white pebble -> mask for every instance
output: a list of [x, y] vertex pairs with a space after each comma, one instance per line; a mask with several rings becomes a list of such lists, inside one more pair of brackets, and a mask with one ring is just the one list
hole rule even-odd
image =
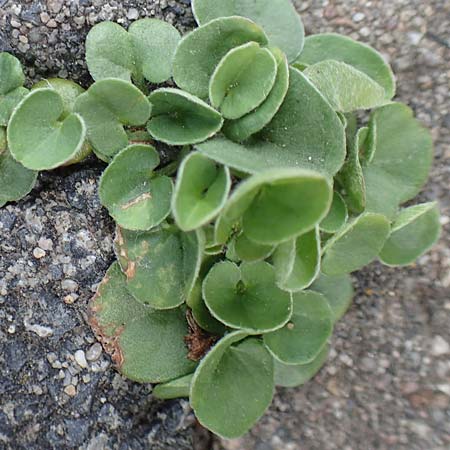
[[38, 247], [35, 247], [33, 251], [33, 255], [36, 259], [40, 259], [46, 256], [46, 252], [42, 249]]
[[89, 361], [97, 361], [100, 356], [102, 352], [102, 348], [101, 344], [97, 342], [98, 343], [95, 343], [87, 350], [86, 355], [86, 359]]
[[88, 367], [88, 365], [86, 359], [85, 352], [82, 350], [77, 350], [74, 355], [75, 360], [78, 365], [82, 368], [84, 369]]
[[442, 336], [438, 335], [433, 338], [431, 352], [433, 356], [441, 356], [450, 353], [450, 345]]

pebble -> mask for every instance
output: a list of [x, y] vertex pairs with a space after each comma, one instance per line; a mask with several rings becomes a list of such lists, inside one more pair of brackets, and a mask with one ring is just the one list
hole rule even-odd
[[25, 326], [27, 330], [32, 332], [43, 338], [48, 337], [53, 335], [54, 331], [51, 327], [44, 326], [37, 324], [30, 325], [30, 324], [25, 323], [27, 321], [24, 321]]
[[442, 336], [438, 335], [433, 338], [431, 348], [431, 352], [433, 356], [440, 356], [445, 355], [450, 353], [450, 345]]
[[41, 237], [38, 241], [38, 246], [42, 249], [46, 251], [52, 250], [53, 248], [53, 241], [50, 239], [45, 238]]
[[365, 14], [360, 12], [353, 14], [352, 20], [357, 23], [363, 21], [365, 18]]
[[36, 259], [40, 259], [46, 256], [46, 252], [41, 248], [37, 247], [33, 249], [33, 255]]
[[87, 350], [86, 355], [86, 359], [91, 362], [94, 361], [98, 360], [102, 353], [102, 347], [100, 343], [96, 342]]
[[77, 290], [78, 288], [78, 283], [75, 281], [70, 279], [66, 279], [62, 281], [61, 286], [62, 289], [65, 290], [73, 292]]
[[84, 351], [80, 349], [75, 352], [74, 357], [76, 362], [80, 367], [84, 369], [88, 367], [88, 364], [86, 360], [86, 356]]
[[64, 388], [64, 391], [68, 396], [73, 397], [76, 395], [77, 391], [76, 392], [76, 387], [71, 384], [70, 384]]
[[135, 20], [139, 17], [139, 13], [137, 9], [133, 8], [131, 8], [128, 10], [127, 17], [129, 20]]

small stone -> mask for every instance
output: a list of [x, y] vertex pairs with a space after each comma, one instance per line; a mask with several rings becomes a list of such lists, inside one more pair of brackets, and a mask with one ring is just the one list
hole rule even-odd
[[435, 336], [432, 342], [431, 348], [431, 352], [433, 356], [441, 356], [450, 353], [450, 345], [442, 336], [438, 335], [436, 336]]
[[21, 24], [17, 20], [13, 19], [12, 18], [10, 22], [12, 27], [16, 28], [20, 28]]
[[48, 337], [53, 335], [53, 330], [52, 328], [36, 324], [31, 325], [29, 324], [25, 324], [26, 329], [36, 334], [40, 337], [44, 337], [42, 338]]
[[82, 378], [83, 382], [86, 384], [90, 382], [91, 380], [91, 378], [89, 374], [85, 374], [87, 375], [83, 375]]
[[50, 19], [50, 17], [48, 13], [47, 12], [43, 12], [40, 14], [40, 18], [42, 22], [42, 23], [46, 24]]
[[66, 295], [64, 298], [64, 302], [69, 305], [74, 303], [78, 298], [79, 296], [77, 294], [73, 293], [72, 294]]
[[352, 18], [354, 22], [358, 23], [359, 22], [363, 21], [365, 18], [365, 14], [361, 12], [357, 12], [359, 13], [355, 13]]
[[133, 8], [130, 8], [127, 14], [127, 18], [130, 20], [135, 20], [139, 17], [139, 13], [137, 9]]
[[20, 35], [19, 37], [19, 41], [22, 43], [26, 44], [28, 43], [28, 39], [27, 36], [23, 35]]
[[16, 330], [15, 324], [14, 326], [13, 324], [9, 326], [7, 330], [9, 334], [14, 334]]
[[50, 364], [52, 364], [57, 360], [57, 356], [56, 353], [52, 352], [51, 352], [47, 354], [47, 359]]
[[82, 350], [77, 350], [74, 355], [75, 360], [78, 365], [82, 368], [84, 369], [88, 367], [88, 364], [87, 364], [85, 352]]
[[366, 37], [370, 36], [371, 32], [371, 31], [368, 27], [364, 27], [360, 29], [359, 32], [361, 36]]
[[32, 388], [34, 394], [39, 396], [43, 394], [43, 392], [42, 388], [38, 385], [34, 385]]
[[60, 12], [64, 3], [64, 0], [48, 0], [47, 3], [49, 9], [56, 14]]
[[89, 361], [97, 361], [100, 356], [102, 352], [102, 348], [101, 344], [97, 342], [98, 343], [95, 343], [87, 350], [86, 355], [86, 359]]
[[64, 391], [68, 396], [73, 397], [75, 396], [77, 392], [75, 386], [74, 386], [71, 384], [64, 388]]
[[50, 28], [55, 28], [57, 27], [57, 23], [54, 19], [50, 19], [47, 23], [46, 25]]
[[46, 251], [52, 250], [53, 248], [53, 243], [51, 239], [46, 239], [48, 238], [41, 237], [38, 241], [38, 246], [42, 249]]
[[35, 247], [33, 251], [33, 255], [36, 259], [40, 259], [46, 256], [46, 252], [42, 249], [38, 247]]
[[78, 288], [78, 283], [75, 281], [70, 279], [66, 279], [62, 281], [61, 286], [62, 289], [65, 290], [72, 292], [75, 292]]

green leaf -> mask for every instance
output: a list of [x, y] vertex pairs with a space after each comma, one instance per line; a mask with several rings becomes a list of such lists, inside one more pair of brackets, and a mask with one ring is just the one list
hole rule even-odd
[[5, 52], [0, 52], [0, 99], [5, 95], [18, 88], [22, 86], [25, 82], [25, 78], [20, 61], [17, 58], [10, 54]]
[[364, 175], [366, 186], [366, 210], [383, 214], [390, 218], [396, 215], [398, 205], [415, 197], [427, 180], [433, 159], [433, 146], [430, 132], [419, 123], [413, 116], [412, 110], [404, 104], [396, 103], [381, 108], [375, 111], [371, 119], [375, 125], [376, 143], [376, 151], [371, 162], [364, 167]]
[[191, 383], [193, 378], [193, 373], [162, 384], [159, 384], [153, 388], [152, 395], [157, 398], [162, 399], [173, 399], [178, 398], [189, 397]]
[[371, 213], [364, 213], [350, 222], [328, 241], [323, 249], [322, 270], [326, 275], [339, 275], [352, 272], [359, 269], [368, 264], [377, 257], [383, 246], [390, 232], [390, 224], [387, 218], [383, 215]]
[[166, 143], [170, 145], [181, 145], [197, 143], [201, 142], [211, 137], [219, 131], [223, 123], [223, 120], [220, 114], [206, 103], [196, 97], [178, 89], [170, 88], [162, 88], [155, 91], [149, 96], [149, 100], [153, 106], [151, 118], [147, 125], [147, 130], [155, 139]]
[[249, 113], [263, 103], [268, 96], [274, 85], [277, 73], [277, 63], [271, 52], [267, 48], [262, 48], [255, 42], [249, 42], [228, 52], [219, 63], [211, 77], [209, 88], [209, 97], [212, 105], [221, 112], [226, 119], [238, 119]]
[[367, 75], [384, 88], [386, 95], [386, 99], [389, 100], [395, 95], [395, 80], [391, 69], [384, 59], [379, 53], [369, 46], [355, 41], [348, 37], [332, 33], [326, 33], [309, 36], [305, 40], [305, 45], [303, 50], [296, 62], [308, 66], [326, 60], [334, 60], [342, 62], [352, 66]]
[[267, 245], [259, 244], [251, 240], [243, 233], [235, 238], [234, 245], [234, 249], [237, 256], [240, 260], [247, 262], [253, 262], [263, 260], [269, 257], [274, 251], [275, 247], [271, 245]]
[[289, 319], [292, 313], [292, 300], [290, 294], [282, 291], [275, 285], [275, 274], [272, 266], [265, 262], [244, 263], [239, 267], [231, 262], [224, 261], [216, 264], [209, 272], [203, 283], [203, 295], [206, 305], [214, 317], [231, 328], [243, 329], [252, 334], [258, 334], [277, 329], [283, 326]]
[[320, 265], [320, 239], [318, 227], [296, 238], [281, 244], [277, 248], [273, 256], [274, 265], [277, 276], [277, 282], [280, 288], [286, 291], [293, 292], [297, 292], [306, 288], [312, 283], [319, 273]]
[[230, 236], [233, 226], [242, 218], [243, 231], [249, 239], [264, 245], [273, 245], [293, 238], [312, 229], [327, 213], [331, 202], [332, 190], [326, 178], [316, 172], [298, 169], [273, 169], [254, 175], [239, 185], [228, 201], [216, 224], [216, 240], [223, 243]]
[[159, 156], [155, 149], [149, 145], [134, 144], [127, 147], [116, 156], [104, 172], [101, 178], [99, 189], [100, 201], [108, 210], [110, 214], [120, 226], [132, 230], [149, 230], [162, 222], [170, 212], [170, 204], [173, 187], [170, 177], [156, 175], [153, 171], [159, 164]]
[[274, 359], [275, 384], [278, 386], [287, 387], [296, 387], [304, 384], [315, 376], [323, 366], [328, 358], [329, 350], [329, 346], [325, 345], [321, 351], [311, 363], [298, 365], [284, 364], [279, 361], [275, 358]]
[[4, 95], [0, 95], [0, 126], [7, 126], [11, 115], [14, 109], [20, 102], [29, 92], [29, 90], [23, 87], [19, 87]]
[[392, 227], [391, 234], [385, 244], [380, 254], [380, 258], [383, 263], [393, 266], [399, 266], [411, 264], [435, 244], [439, 238], [441, 230], [439, 210], [438, 206], [436, 202], [428, 203], [417, 205], [404, 209], [399, 213], [394, 222]]
[[237, 142], [244, 141], [254, 134], [262, 130], [273, 118], [280, 108], [284, 100], [288, 90], [289, 84], [289, 66], [285, 55], [278, 48], [269, 48], [277, 62], [277, 75], [275, 81], [274, 86], [267, 97], [264, 102], [253, 111], [239, 119], [226, 121], [223, 128], [224, 134], [230, 139]]
[[350, 306], [354, 295], [354, 291], [351, 279], [348, 274], [340, 275], [326, 275], [322, 273], [313, 283], [310, 288], [312, 290], [323, 294], [326, 298], [331, 308], [333, 316], [333, 322], [336, 322], [342, 318]]
[[210, 222], [221, 210], [227, 199], [231, 184], [230, 174], [228, 168], [224, 167], [219, 167], [211, 160], [199, 153], [192, 153], [185, 158], [179, 168], [177, 178], [174, 195], [172, 199], [172, 210], [177, 224], [182, 230], [187, 231], [195, 229]]
[[295, 69], [290, 69], [290, 86], [283, 104], [273, 119], [257, 138], [252, 139], [240, 145], [222, 137], [218, 137], [196, 146], [198, 150], [212, 159], [245, 173], [256, 173], [266, 169], [282, 167], [295, 167], [315, 170], [332, 177], [341, 167], [345, 158], [345, 141], [344, 128], [338, 116], [323, 97], [301, 72]]
[[122, 268], [126, 276], [126, 282], [129, 292], [140, 302], [156, 309], [168, 309], [176, 307], [185, 302], [193, 288], [199, 272], [203, 247], [202, 235], [195, 233], [182, 233], [163, 228], [146, 233], [129, 231], [118, 228], [115, 242], [115, 250]]
[[138, 382], [149, 382], [156, 383], [168, 381], [191, 373], [195, 369], [196, 363], [187, 359], [187, 349], [184, 343], [184, 337], [189, 332], [183, 308], [176, 309], [169, 311], [156, 311], [143, 305], [135, 300], [129, 293], [126, 286], [125, 276], [121, 272], [118, 264], [114, 263], [109, 269], [89, 307], [89, 321], [99, 339], [112, 358], [120, 372], [127, 377]]
[[192, 0], [192, 7], [196, 20], [199, 25], [205, 24], [213, 19], [229, 16], [240, 16], [247, 17], [263, 27], [268, 36], [270, 44], [280, 48], [287, 56], [290, 61], [294, 61], [298, 56], [302, 50], [304, 41], [304, 28], [301, 20], [290, 0], [260, 0], [256, 1], [228, 0]]
[[347, 221], [348, 217], [348, 212], [346, 204], [341, 196], [338, 192], [334, 191], [332, 203], [329, 211], [327, 215], [321, 222], [319, 226], [320, 230], [327, 233], [334, 233], [338, 231]]
[[204, 426], [216, 434], [224, 438], [236, 438], [248, 431], [258, 420], [271, 403], [274, 389], [273, 361], [271, 355], [264, 347], [261, 341], [256, 338], [246, 338], [246, 333], [239, 331], [229, 334], [221, 339], [200, 363], [194, 375], [192, 382], [190, 396], [190, 402], [198, 420]]
[[312, 362], [319, 354], [325, 346], [332, 333], [333, 327], [330, 308], [325, 297], [321, 294], [311, 291], [303, 291], [293, 295], [293, 313], [289, 323], [279, 330], [263, 335], [264, 343], [275, 357], [284, 364], [307, 364]]
[[87, 127], [87, 136], [97, 155], [102, 159], [110, 160], [121, 150], [128, 145], [128, 137], [122, 126], [137, 126], [144, 125], [150, 117], [151, 106], [148, 100], [141, 91], [128, 82], [117, 79], [104, 79], [95, 83], [83, 94], [78, 97], [75, 103], [75, 109], [83, 118]]
[[345, 113], [363, 109], [371, 109], [386, 104], [385, 89], [380, 85], [367, 75], [349, 65], [342, 62], [331, 60], [325, 60], [307, 67], [303, 72], [330, 103], [335, 110]]
[[23, 99], [16, 108], [11, 116], [7, 132], [7, 139], [12, 156], [25, 167], [32, 170], [48, 170], [59, 166], [71, 160], [82, 148], [86, 134], [86, 129], [83, 121], [78, 114], [71, 114], [64, 117], [64, 106], [62, 98], [54, 89], [35, 89]]
[[248, 42], [253, 41], [263, 45], [268, 43], [267, 37], [262, 29], [252, 21], [243, 17], [221, 17], [205, 24], [184, 36], [176, 50], [173, 68], [174, 72], [174, 80], [179, 87], [201, 98], [207, 98], [208, 96], [210, 78], [221, 59], [232, 49]]

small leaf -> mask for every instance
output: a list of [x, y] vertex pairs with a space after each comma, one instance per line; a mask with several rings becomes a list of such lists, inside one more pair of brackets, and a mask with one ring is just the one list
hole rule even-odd
[[350, 306], [354, 295], [354, 291], [351, 279], [348, 274], [340, 275], [330, 275], [320, 274], [319, 278], [312, 284], [310, 289], [323, 294], [326, 298], [331, 308], [333, 316], [333, 322], [336, 322], [342, 318]]
[[184, 343], [184, 336], [189, 332], [183, 308], [179, 308], [169, 311], [156, 311], [143, 305], [135, 300], [129, 293], [126, 286], [125, 276], [121, 272], [118, 264], [114, 263], [109, 269], [89, 307], [90, 316], [89, 321], [99, 339], [107, 352], [111, 354], [113, 361], [122, 374], [135, 381], [156, 383], [168, 381], [191, 373], [195, 368], [196, 364], [187, 358], [187, 349]]
[[118, 228], [115, 243], [115, 250], [122, 268], [126, 276], [126, 282], [129, 292], [140, 302], [156, 309], [168, 309], [176, 307], [185, 302], [193, 288], [199, 272], [203, 247], [202, 235], [195, 233], [182, 233], [164, 229], [160, 229], [146, 233], [129, 231]]
[[203, 295], [206, 305], [211, 312], [213, 316], [229, 327], [239, 329], [244, 329], [252, 334], [258, 334], [277, 329], [283, 326], [289, 319], [292, 313], [292, 302], [290, 294], [282, 291], [275, 285], [275, 274], [272, 266], [265, 262], [249, 263], [244, 263], [239, 267], [231, 262], [221, 262], [214, 265], [203, 282]]
[[380, 258], [383, 263], [393, 266], [398, 266], [407, 265], [412, 263], [436, 243], [439, 238], [441, 230], [438, 205], [435, 201], [406, 208], [401, 211], [396, 218], [392, 227], [391, 234], [387, 240], [380, 254]]
[[277, 282], [280, 288], [286, 291], [293, 292], [298, 292], [308, 287], [318, 275], [320, 267], [320, 239], [318, 227], [296, 238], [281, 244], [277, 248], [273, 256], [274, 265], [277, 276]]
[[99, 193], [101, 202], [120, 226], [132, 230], [148, 230], [162, 222], [170, 212], [170, 202], [173, 188], [171, 178], [164, 176], [157, 176], [152, 172], [159, 165], [159, 155], [152, 146], [135, 144], [127, 147], [116, 156], [104, 172], [100, 182]]
[[296, 365], [284, 364], [275, 358], [274, 359], [275, 383], [277, 386], [288, 387], [296, 387], [304, 384], [315, 376], [323, 366], [328, 358], [329, 350], [329, 346], [325, 345], [321, 351], [314, 360], [307, 364]]
[[268, 37], [271, 44], [278, 47], [285, 53], [290, 61], [295, 61], [302, 50], [304, 41], [304, 28], [301, 20], [290, 0], [271, 0], [247, 1], [221, 0], [192, 0], [192, 7], [196, 21], [200, 25], [205, 24], [213, 19], [230, 16], [240, 16], [247, 17], [263, 27]]
[[395, 80], [391, 69], [382, 56], [375, 50], [369, 46], [342, 35], [331, 33], [326, 33], [309, 36], [305, 40], [305, 45], [303, 50], [296, 62], [308, 66], [326, 60], [335, 60], [345, 63], [366, 74], [383, 87], [386, 93], [386, 99], [389, 100], [395, 95]]
[[79, 152], [83, 145], [86, 133], [84, 122], [78, 114], [71, 114], [64, 117], [64, 105], [61, 97], [54, 89], [35, 89], [21, 101], [12, 114], [7, 131], [7, 139], [12, 156], [24, 166], [32, 170], [48, 170], [59, 166], [69, 161]]
[[220, 114], [206, 103], [192, 95], [178, 89], [170, 88], [162, 88], [155, 91], [149, 96], [149, 100], [153, 106], [152, 116], [147, 125], [147, 130], [155, 139], [166, 143], [170, 145], [184, 145], [202, 142], [211, 137], [219, 131], [222, 125], [223, 120]]
[[261, 417], [272, 401], [274, 387], [273, 362], [272, 357], [257, 338], [246, 338], [246, 333], [239, 331], [229, 334], [221, 339], [200, 363], [194, 375], [191, 387], [190, 402], [198, 420], [204, 426], [221, 437], [230, 439], [238, 437], [248, 431], [255, 422]]
[[173, 399], [178, 398], [189, 397], [191, 383], [193, 378], [193, 373], [162, 384], [159, 384], [153, 388], [152, 395], [157, 398], [162, 399]]
[[5, 95], [16, 89], [24, 85], [25, 78], [20, 61], [12, 55], [6, 52], [0, 52], [0, 99]]
[[376, 144], [376, 151], [371, 162], [363, 168], [366, 187], [367, 210], [369, 211], [383, 214], [390, 218], [394, 218], [399, 205], [415, 197], [427, 180], [433, 159], [433, 146], [430, 132], [425, 128], [413, 116], [412, 110], [404, 104], [395, 103], [378, 109], [374, 112], [371, 120], [375, 124]]
[[230, 139], [237, 142], [244, 141], [254, 134], [262, 130], [273, 118], [280, 108], [288, 91], [289, 83], [289, 68], [286, 57], [278, 48], [269, 48], [277, 62], [277, 75], [275, 81], [274, 86], [265, 100], [258, 108], [246, 115], [236, 120], [226, 121], [223, 128], [224, 134]]
[[326, 178], [315, 172], [298, 169], [273, 169], [254, 175], [239, 185], [228, 201], [216, 224], [216, 238], [218, 242], [225, 242], [236, 222], [242, 218], [243, 231], [249, 239], [264, 245], [273, 245], [293, 238], [312, 229], [326, 214], [330, 206], [332, 191]]
[[173, 69], [175, 82], [182, 89], [201, 98], [207, 98], [208, 96], [210, 78], [221, 59], [232, 49], [248, 42], [253, 41], [263, 45], [268, 43], [267, 37], [262, 29], [252, 21], [243, 17], [221, 17], [205, 24], [184, 36], [176, 50]]
[[228, 52], [219, 63], [211, 77], [209, 88], [209, 97], [212, 105], [221, 112], [226, 119], [238, 119], [255, 109], [267, 98], [274, 85], [277, 72], [277, 63], [271, 52], [267, 48], [262, 48], [255, 42], [249, 42]]
[[335, 191], [333, 195], [333, 200], [329, 211], [327, 215], [321, 222], [319, 227], [321, 231], [328, 233], [334, 233], [338, 231], [347, 221], [348, 217], [348, 212], [347, 207], [342, 197], [339, 193]]
[[14, 109], [20, 102], [29, 92], [29, 90], [23, 87], [19, 87], [4, 95], [0, 95], [0, 126], [7, 126], [11, 115]]
[[235, 238], [234, 247], [235, 252], [238, 258], [243, 261], [248, 262], [253, 262], [263, 260], [269, 257], [274, 251], [275, 247], [271, 245], [267, 245], [259, 244], [251, 240], [243, 233]]
[[87, 127], [87, 136], [96, 153], [101, 159], [110, 160], [121, 150], [128, 145], [128, 137], [122, 126], [135, 126], [144, 125], [150, 116], [151, 106], [147, 98], [135, 87], [131, 84], [119, 79], [104, 79], [95, 83], [83, 94], [78, 97], [75, 103], [75, 109], [83, 118]]
[[240, 145], [222, 137], [218, 137], [196, 146], [198, 150], [216, 161], [245, 173], [255, 173], [268, 169], [283, 167], [295, 167], [315, 170], [329, 176], [333, 176], [341, 167], [345, 158], [345, 141], [344, 128], [338, 116], [323, 97], [300, 71], [290, 68], [290, 86], [283, 104], [271, 122], [257, 137]]
[[332, 333], [333, 326], [331, 316], [331, 310], [325, 297], [321, 294], [311, 291], [306, 291], [293, 294], [293, 303], [294, 307], [292, 316], [288, 324], [276, 331], [264, 335], [264, 343], [277, 359], [283, 363], [288, 364], [307, 364], [312, 362], [319, 354], [325, 346]]
[[390, 225], [388, 219], [383, 215], [371, 213], [364, 213], [356, 218], [345, 226], [327, 242], [323, 250], [322, 267], [322, 271], [328, 275], [339, 275], [352, 272], [361, 268], [374, 260], [381, 250], [390, 232]]
[[205, 224], [209, 223], [221, 210], [227, 199], [231, 184], [230, 176], [228, 168], [224, 167], [219, 167], [211, 160], [199, 153], [192, 153], [185, 158], [179, 168], [177, 178], [174, 195], [172, 199], [172, 210], [177, 224], [182, 230], [187, 231], [198, 228]]
[[335, 110], [345, 113], [363, 109], [370, 109], [386, 104], [385, 89], [364, 73], [342, 62], [331, 60], [325, 60], [308, 67], [303, 72], [330, 103]]

